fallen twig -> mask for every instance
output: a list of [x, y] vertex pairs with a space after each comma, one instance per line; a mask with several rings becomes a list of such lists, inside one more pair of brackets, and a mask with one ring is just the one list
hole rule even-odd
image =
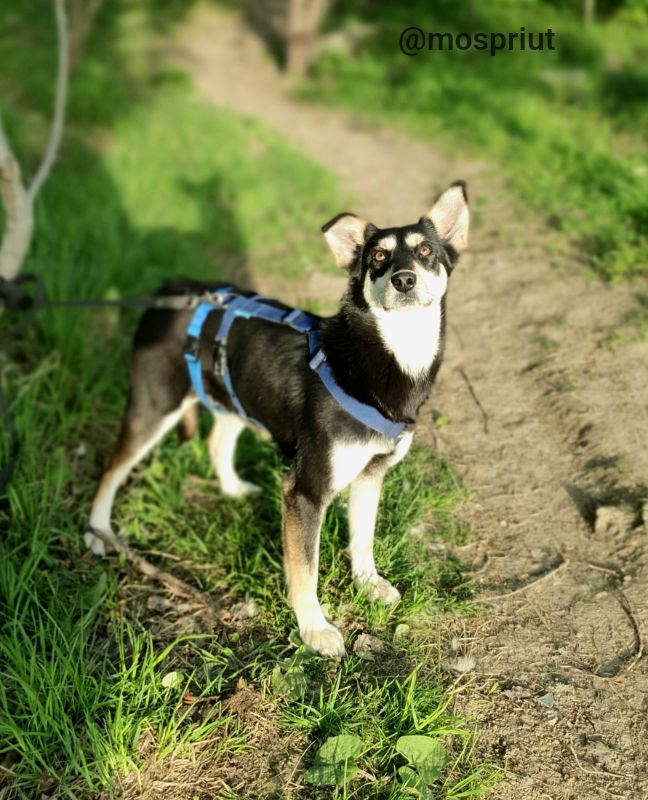
[[612, 772], [607, 772], [587, 769], [583, 767], [572, 745], [570, 743], [569, 748], [575, 760], [578, 767], [583, 773], [599, 777], [610, 778], [628, 779], [630, 776]]
[[[644, 644], [640, 626], [633, 612], [627, 597], [620, 587], [617, 585], [613, 587], [613, 591], [620, 605], [627, 617], [633, 630], [635, 651], [629, 662], [618, 669], [614, 674], [609, 676], [601, 675], [594, 671], [590, 671], [598, 677], [609, 678], [617, 678], [621, 673], [631, 671], [644, 654]], [[600, 566], [588, 561], [586, 564], [590, 569], [601, 572], [613, 578], [619, 583], [624, 577], [620, 572]]]
[[598, 571], [609, 576], [614, 578], [617, 580], [623, 580], [623, 574], [616, 570], [615, 570], [600, 566], [591, 562], [587, 561], [586, 563], [589, 568], [593, 570]]
[[561, 561], [549, 571], [535, 580], [530, 582], [515, 590], [502, 594], [481, 599], [477, 602], [487, 603], [491, 603], [520, 594], [536, 586], [543, 581], [555, 575], [561, 570], [569, 564], [569, 560], [561, 556]]
[[125, 545], [121, 541], [115, 534], [109, 534], [92, 527], [91, 532], [111, 548], [124, 554], [127, 560], [141, 573], [158, 581], [172, 592], [193, 598], [203, 605], [210, 607], [214, 606], [209, 596], [182, 580], [160, 569], [137, 554]]
[[479, 409], [482, 415], [484, 429], [484, 433], [488, 434], [488, 415], [480, 401], [463, 367], [457, 367], [458, 370], [465, 382], [472, 397]]
[[183, 703], [187, 705], [192, 705], [207, 702], [213, 702], [221, 699], [219, 695], [214, 695], [199, 697], [187, 691], [183, 695]]
[[627, 615], [633, 629], [635, 640], [636, 652], [629, 663], [625, 667], [623, 671], [627, 672], [632, 670], [644, 654], [644, 644], [639, 624], [633, 612], [626, 596], [622, 590], [617, 589], [621, 606]]

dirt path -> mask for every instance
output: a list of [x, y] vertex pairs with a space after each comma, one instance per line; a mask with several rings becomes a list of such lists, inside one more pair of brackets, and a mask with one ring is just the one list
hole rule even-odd
[[[507, 766], [508, 775], [491, 796], [508, 800], [618, 797], [633, 800], [648, 797], [648, 658], [640, 656], [648, 635], [647, 507], [648, 495], [648, 344], [633, 341], [626, 319], [639, 305], [636, 288], [608, 288], [580, 277], [578, 265], [555, 255], [556, 239], [516, 208], [491, 166], [454, 161], [430, 145], [326, 109], [302, 106], [287, 98], [285, 85], [258, 42], [242, 29], [236, 17], [204, 12], [186, 29], [179, 57], [207, 98], [263, 120], [340, 176], [346, 189], [359, 198], [358, 212], [381, 224], [401, 224], [422, 214], [437, 189], [457, 176], [468, 180], [478, 213], [471, 248], [452, 279], [449, 312], [450, 327], [447, 357], [419, 439], [433, 443], [453, 461], [475, 493], [466, 513], [477, 534], [462, 556], [475, 567], [484, 598], [490, 598], [493, 612], [466, 626], [476, 664], [461, 702], [482, 732], [480, 746], [489, 758]], [[337, 297], [343, 284], [314, 272], [298, 287], [261, 283], [263, 291], [282, 290], [284, 295]], [[615, 330], [628, 337], [615, 348], [604, 347]], [[435, 427], [432, 409], [451, 419], [450, 425]]]

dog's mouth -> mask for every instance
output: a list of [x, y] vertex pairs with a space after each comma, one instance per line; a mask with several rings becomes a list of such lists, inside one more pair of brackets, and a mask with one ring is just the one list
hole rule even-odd
[[422, 298], [418, 296], [409, 294], [400, 294], [400, 293], [389, 300], [389, 304], [383, 304], [384, 311], [396, 311], [406, 308], [415, 307], [424, 308], [430, 306], [434, 300], [433, 298]]

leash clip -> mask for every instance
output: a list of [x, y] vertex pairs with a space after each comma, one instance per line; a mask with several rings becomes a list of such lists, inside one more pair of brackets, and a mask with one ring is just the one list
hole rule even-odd
[[207, 300], [210, 304], [219, 309], [225, 306], [228, 297], [234, 294], [232, 287], [227, 286], [207, 293]]

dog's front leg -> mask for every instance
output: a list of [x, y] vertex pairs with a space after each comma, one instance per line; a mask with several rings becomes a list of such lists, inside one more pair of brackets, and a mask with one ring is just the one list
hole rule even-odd
[[371, 600], [380, 600], [391, 605], [400, 600], [400, 594], [397, 589], [377, 572], [373, 554], [375, 525], [383, 479], [385, 474], [384, 470], [369, 467], [350, 484], [348, 513], [350, 534], [349, 550], [352, 563], [352, 573], [356, 587], [365, 590]]
[[300, 635], [304, 643], [323, 656], [342, 656], [345, 652], [343, 639], [339, 631], [326, 620], [317, 596], [320, 530], [326, 506], [326, 501], [315, 502], [299, 490], [294, 474], [290, 473], [283, 480], [283, 537], [284, 561], [290, 602], [297, 618]]

